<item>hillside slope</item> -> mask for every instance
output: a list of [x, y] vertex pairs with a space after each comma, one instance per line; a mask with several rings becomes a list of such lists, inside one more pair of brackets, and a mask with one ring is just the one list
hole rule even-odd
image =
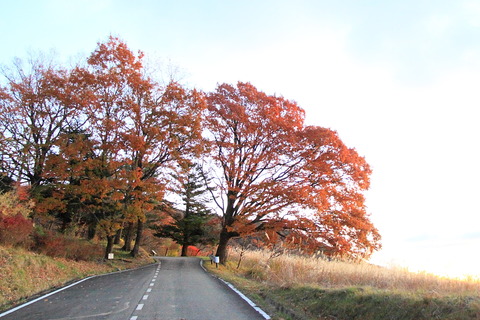
[[76, 261], [59, 258], [54, 258], [29, 251], [19, 248], [13, 248], [0, 246], [0, 310], [6, 309], [18, 303], [31, 296], [46, 290], [61, 286], [68, 282], [86, 277], [91, 275], [104, 273], [138, 266], [144, 264], [153, 263], [152, 259], [146, 256], [133, 260], [122, 259], [105, 262], [101, 261], [95, 262]]

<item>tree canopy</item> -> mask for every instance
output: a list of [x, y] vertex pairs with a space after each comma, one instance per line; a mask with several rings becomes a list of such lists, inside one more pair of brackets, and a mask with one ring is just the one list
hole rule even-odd
[[[111, 37], [99, 43], [87, 60], [71, 68], [60, 67], [51, 62], [33, 59], [24, 65], [17, 59], [11, 68], [3, 68], [4, 86], [0, 88], [0, 176], [5, 190], [16, 183], [27, 184], [35, 204], [32, 217], [40, 224], [59, 224], [63, 232], [73, 225], [87, 226], [91, 238], [99, 229], [108, 242], [106, 254], [111, 250], [114, 237], [125, 229], [125, 247], [137, 255], [147, 214], [164, 202], [165, 192], [174, 184], [171, 173], [178, 173], [193, 162], [202, 163], [202, 177], [213, 199], [211, 209], [219, 213], [222, 223], [217, 252], [223, 264], [227, 260], [227, 246], [231, 238], [252, 236], [310, 253], [319, 252], [329, 255], [367, 256], [380, 247], [380, 235], [369, 219], [365, 204], [364, 192], [369, 188], [370, 167], [363, 157], [343, 143], [336, 132], [326, 128], [304, 125], [305, 111], [293, 101], [262, 92], [249, 83], [219, 84], [212, 93], [186, 88], [175, 80], [163, 85], [148, 76], [150, 72], [143, 64], [143, 52], [133, 53], [121, 39]], [[181, 191], [187, 204], [184, 219], [178, 219], [175, 232], [194, 228], [193, 234], [204, 232], [199, 206], [191, 192], [197, 192], [200, 175], [194, 175], [195, 185], [184, 184]], [[199, 240], [178, 238], [176, 242], [190, 244]], [[130, 238], [136, 233], [135, 246], [130, 248]]]
[[370, 169], [364, 158], [359, 156], [355, 150], [346, 147], [335, 132], [329, 129], [304, 125], [304, 111], [295, 103], [280, 97], [266, 95], [248, 83], [239, 83], [235, 86], [225, 84], [219, 85], [215, 91], [207, 95], [206, 126], [208, 133], [205, 137], [210, 145], [209, 161], [220, 173], [214, 181], [215, 201], [223, 216], [223, 226], [217, 253], [223, 263], [226, 258], [226, 250], [229, 239], [261, 231], [272, 232], [289, 231], [287, 239], [312, 250], [321, 250], [330, 254], [352, 254], [367, 255], [378, 246], [379, 234], [368, 219], [365, 209], [363, 193], [369, 186]]

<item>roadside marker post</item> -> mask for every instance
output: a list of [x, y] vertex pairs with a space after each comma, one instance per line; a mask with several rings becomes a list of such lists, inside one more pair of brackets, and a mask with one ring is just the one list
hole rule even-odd
[[216, 264], [216, 268], [218, 269], [218, 265], [220, 261], [219, 258], [220, 260], [219, 256], [215, 256], [212, 254], [213, 255], [209, 255], [209, 257], [212, 265], [214, 263]]

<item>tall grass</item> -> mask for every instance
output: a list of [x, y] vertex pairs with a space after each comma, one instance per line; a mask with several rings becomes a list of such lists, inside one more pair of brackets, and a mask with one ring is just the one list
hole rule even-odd
[[[243, 252], [242, 259], [239, 272], [253, 279], [266, 282], [272, 285], [285, 288], [296, 286], [309, 286], [314, 285], [326, 288], [339, 288], [360, 286], [386, 290], [421, 293], [430, 296], [463, 295], [480, 295], [480, 279], [460, 280], [441, 277], [426, 273], [415, 273], [399, 268], [386, 268], [364, 263], [353, 263], [337, 260], [329, 261], [323, 258], [297, 256], [297, 255], [284, 254], [275, 257], [271, 251], [263, 250]], [[232, 268], [236, 268], [240, 255], [240, 250], [231, 249], [229, 257], [232, 264]]]

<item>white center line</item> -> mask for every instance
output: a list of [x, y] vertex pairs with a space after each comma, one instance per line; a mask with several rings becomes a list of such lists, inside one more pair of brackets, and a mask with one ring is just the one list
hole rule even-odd
[[154, 283], [150, 283], [150, 286], [154, 286]]
[[137, 320], [138, 316], [133, 316], [129, 319], [132, 320]]
[[151, 287], [150, 289], [149, 287], [146, 292], [149, 293], [152, 291]]
[[142, 299], [145, 300], [147, 300], [149, 296], [150, 295], [144, 295]]
[[142, 309], [144, 305], [145, 304], [138, 304], [136, 310], [139, 311], [137, 310], [142, 310]]

